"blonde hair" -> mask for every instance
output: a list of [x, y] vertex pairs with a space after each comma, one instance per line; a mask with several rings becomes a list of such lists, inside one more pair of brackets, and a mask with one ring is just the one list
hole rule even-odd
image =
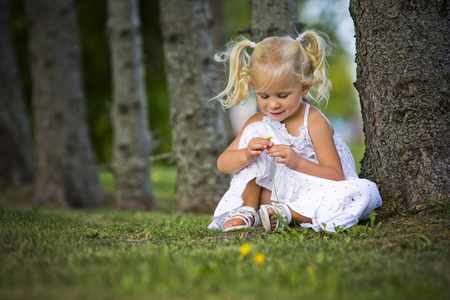
[[282, 37], [269, 37], [256, 44], [251, 55], [247, 53], [247, 48], [252, 46], [252, 42], [246, 39], [239, 41], [230, 43], [226, 51], [216, 55], [216, 61], [229, 62], [229, 71], [227, 85], [223, 91], [213, 98], [221, 100], [222, 105], [227, 108], [247, 100], [251, 91], [251, 83], [255, 70], [257, 66], [266, 66], [270, 71], [270, 75], [271, 79], [269, 85], [276, 81], [281, 80], [290, 74], [301, 84], [311, 80], [313, 83], [312, 91], [308, 95], [317, 102], [328, 101], [331, 84], [326, 75], [325, 69], [326, 61], [326, 41], [320, 35], [313, 31], [305, 31], [302, 35], [303, 39], [296, 40], [288, 36]]

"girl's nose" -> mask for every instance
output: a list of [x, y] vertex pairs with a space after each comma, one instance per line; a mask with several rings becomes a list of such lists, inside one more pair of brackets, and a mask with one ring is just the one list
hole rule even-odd
[[275, 109], [279, 107], [280, 106], [278, 102], [276, 101], [271, 101], [269, 104], [269, 105], [271, 109]]

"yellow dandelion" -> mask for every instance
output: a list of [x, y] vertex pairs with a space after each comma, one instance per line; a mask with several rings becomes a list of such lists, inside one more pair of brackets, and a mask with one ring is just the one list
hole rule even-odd
[[255, 263], [260, 264], [262, 264], [264, 262], [265, 258], [265, 256], [263, 254], [259, 253], [257, 253], [254, 257], [254, 259]]
[[249, 244], [245, 243], [243, 244], [242, 245], [240, 251], [240, 252], [242, 256], [246, 256], [250, 251], [251, 250], [251, 246]]
[[274, 136], [270, 136], [266, 138], [266, 140], [271, 141], [271, 140], [273, 137]]

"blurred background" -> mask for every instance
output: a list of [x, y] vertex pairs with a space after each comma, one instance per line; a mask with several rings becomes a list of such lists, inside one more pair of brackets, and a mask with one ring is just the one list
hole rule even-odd
[[[351, 148], [359, 171], [359, 162], [362, 158], [364, 150], [362, 123], [358, 98], [356, 90], [352, 85], [355, 80], [355, 47], [353, 22], [348, 11], [348, 0], [299, 0], [299, 20], [308, 26], [304, 29], [313, 28], [326, 33], [335, 45], [328, 60], [329, 66], [329, 77], [333, 85], [330, 101], [326, 107], [319, 107], [331, 121], [334, 126]], [[98, 165], [110, 165], [112, 157], [112, 127], [110, 109], [112, 102], [111, 72], [108, 42], [106, 32], [106, 0], [77, 0], [79, 31], [82, 44], [83, 56], [84, 80], [91, 137]], [[157, 0], [140, 0], [145, 60], [147, 90], [150, 128], [155, 142], [154, 154], [170, 153], [171, 149], [171, 140], [169, 102], [164, 72], [164, 61]], [[28, 63], [27, 36], [27, 22], [22, 1], [10, 1], [15, 43], [29, 108], [31, 113], [31, 82]], [[222, 20], [217, 20], [221, 23], [226, 41], [239, 36], [238, 31], [247, 28], [250, 22], [251, 14], [250, 0], [228, 0], [222, 2]], [[164, 177], [174, 178], [175, 172], [169, 161], [158, 161], [153, 169], [152, 179], [156, 184]], [[234, 121], [236, 130], [246, 121], [245, 108], [229, 112]], [[102, 181], [109, 180], [111, 174], [103, 173]], [[172, 189], [172, 181], [164, 183], [167, 189]], [[250, 111], [254, 109], [254, 104], [250, 103]]]

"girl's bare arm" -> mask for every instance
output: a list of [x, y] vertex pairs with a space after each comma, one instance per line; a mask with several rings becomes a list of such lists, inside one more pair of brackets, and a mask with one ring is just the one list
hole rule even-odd
[[299, 165], [299, 169], [304, 173], [314, 176], [337, 181], [344, 180], [344, 174], [339, 156], [333, 139], [334, 131], [331, 125], [318, 109], [311, 107], [311, 111], [309, 116], [308, 127], [309, 134], [315, 150], [319, 165], [316, 164], [306, 159], [302, 159]]
[[243, 149], [238, 149], [240, 139], [244, 130], [250, 124], [262, 120], [262, 116], [259, 114], [254, 114], [246, 123], [241, 130], [239, 134], [233, 142], [229, 146], [219, 157], [217, 161], [217, 166], [220, 172], [227, 174], [232, 174], [238, 172], [244, 168], [254, 160], [265, 150], [274, 144], [263, 138], [255, 138], [250, 141], [247, 148]]
[[268, 151], [270, 156], [278, 157], [276, 162], [283, 163], [290, 168], [303, 173], [313, 176], [337, 181], [344, 180], [344, 176], [341, 162], [334, 143], [333, 134], [334, 134], [333, 129], [327, 119], [315, 108], [311, 107], [311, 111], [309, 117], [308, 128], [310, 137], [314, 147], [319, 164], [317, 164], [297, 155], [293, 149], [286, 145], [275, 145]]

